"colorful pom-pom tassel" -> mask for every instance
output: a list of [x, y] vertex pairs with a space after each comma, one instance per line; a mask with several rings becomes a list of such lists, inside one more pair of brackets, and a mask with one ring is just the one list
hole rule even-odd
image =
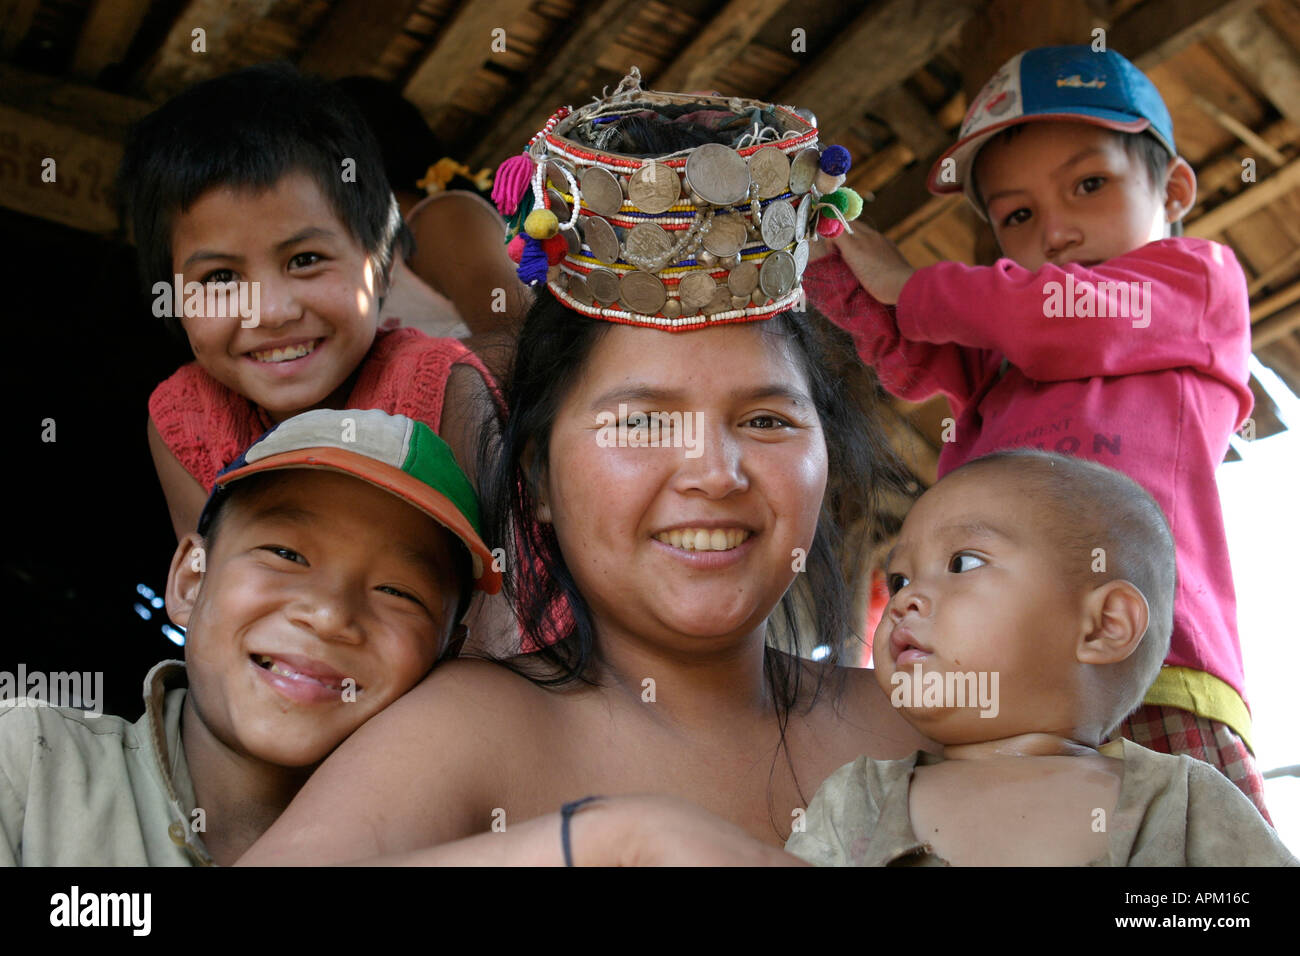
[[833, 238], [839, 235], [844, 229], [843, 224], [836, 218], [832, 216], [823, 216], [818, 220], [817, 229], [818, 234], [826, 238]]
[[524, 231], [532, 238], [540, 241], [545, 240], [557, 235], [559, 230], [559, 222], [554, 213], [547, 209], [535, 209], [525, 218]]
[[565, 258], [569, 250], [568, 241], [561, 235], [557, 234], [542, 241], [542, 247], [550, 265], [557, 265]]
[[842, 213], [845, 219], [852, 221], [858, 218], [862, 212], [863, 204], [862, 198], [853, 188], [841, 187], [822, 197], [823, 201], [831, 204]]
[[526, 237], [523, 235], [517, 235], [507, 244], [507, 254], [510, 259], [517, 264], [520, 263], [526, 242]]
[[517, 272], [520, 279], [530, 286], [545, 282], [549, 265], [546, 254], [540, 241], [527, 236]]
[[852, 162], [850, 153], [845, 147], [838, 145], [832, 145], [825, 148], [820, 156], [819, 167], [822, 171], [833, 176], [844, 176], [849, 170]]
[[528, 154], [523, 154], [509, 158], [503, 162], [498, 169], [493, 186], [491, 196], [503, 216], [512, 216], [516, 211], [520, 201], [528, 192], [534, 169], [534, 162]]

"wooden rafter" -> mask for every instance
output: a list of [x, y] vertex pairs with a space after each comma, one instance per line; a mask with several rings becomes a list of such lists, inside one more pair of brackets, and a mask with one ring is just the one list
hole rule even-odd
[[507, 44], [511, 24], [531, 6], [531, 0], [475, 0], [460, 5], [456, 14], [437, 35], [433, 46], [407, 82], [403, 94], [429, 118], [442, 107], [453, 102], [469, 77], [493, 55], [494, 30], [504, 30]]
[[1185, 231], [1187, 235], [1205, 238], [1214, 237], [1251, 214], [1300, 186], [1300, 160], [1295, 160], [1265, 179], [1250, 185], [1237, 195], [1187, 224]]
[[[812, 109], [826, 138], [832, 142], [837, 132], [848, 129], [878, 96], [901, 83], [952, 42], [964, 24], [984, 4], [976, 0], [889, 0], [871, 7], [845, 28], [827, 50], [818, 55], [815, 63], [800, 72], [778, 92], [774, 100]], [[862, 68], [869, 61], [870, 70]]]
[[714, 79], [750, 42], [787, 0], [730, 0], [725, 7], [703, 26], [694, 39], [653, 81], [654, 89], [690, 91], [703, 90], [711, 87]]
[[150, 6], [149, 0], [95, 0], [81, 29], [70, 67], [71, 74], [80, 79], [93, 81], [105, 67], [123, 60]]
[[1145, 0], [1141, 4], [1112, 23], [1107, 31], [1108, 43], [1131, 59], [1139, 69], [1147, 70], [1170, 58], [1188, 46], [1208, 36], [1229, 20], [1260, 6], [1261, 0]]
[[357, 74], [367, 74], [378, 61], [394, 36], [399, 33], [414, 8], [416, 0], [341, 0], [333, 8], [299, 59], [299, 66], [303, 71], [333, 78]]
[[1281, 114], [1293, 122], [1300, 123], [1300, 57], [1256, 10], [1252, 10], [1226, 21], [1218, 31], [1218, 36], [1242, 70], [1252, 77], [1260, 88]]
[[603, 44], [613, 42], [617, 35], [616, 25], [632, 10], [640, 6], [639, 0], [604, 0], [575, 23], [573, 30], [554, 52], [547, 55], [545, 65], [538, 73], [530, 75], [523, 87], [506, 106], [490, 130], [473, 151], [468, 163], [474, 168], [495, 163], [522, 150], [526, 143], [541, 127], [554, 109], [563, 101], [566, 90], [591, 72]]

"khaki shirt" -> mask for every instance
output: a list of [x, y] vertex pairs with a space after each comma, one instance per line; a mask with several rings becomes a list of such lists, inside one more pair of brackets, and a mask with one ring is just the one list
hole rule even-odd
[[181, 712], [186, 693], [184, 663], [165, 660], [151, 670], [144, 683], [145, 714], [135, 724], [109, 715], [95, 717], [75, 708], [51, 707], [27, 700], [0, 707], [0, 865], [50, 866], [213, 865], [194, 825], [202, 823], [202, 815], [191, 816], [196, 801], [180, 737]]
[[[1088, 866], [1197, 866], [1300, 865], [1246, 796], [1213, 766], [1190, 757], [1157, 753], [1122, 738], [1100, 748], [1100, 754], [1124, 760], [1124, 772], [1117, 804], [1108, 824], [1109, 855], [1090, 862]], [[939, 866], [950, 865], [914, 834], [909, 815], [909, 790], [913, 767], [940, 762], [941, 758], [920, 751], [908, 758], [886, 762], [863, 757], [837, 770], [822, 784], [807, 809], [805, 831], [792, 834], [784, 849], [815, 865], [892, 866]]]

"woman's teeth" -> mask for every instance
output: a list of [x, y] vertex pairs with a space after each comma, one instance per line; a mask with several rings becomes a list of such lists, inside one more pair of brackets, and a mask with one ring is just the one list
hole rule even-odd
[[653, 536], [658, 540], [673, 547], [690, 551], [721, 551], [730, 550], [738, 546], [750, 536], [751, 532], [745, 529], [697, 529], [685, 528], [660, 533]]
[[275, 363], [301, 358], [313, 351], [317, 344], [315, 340], [298, 345], [261, 351], [250, 352], [251, 356], [258, 362]]

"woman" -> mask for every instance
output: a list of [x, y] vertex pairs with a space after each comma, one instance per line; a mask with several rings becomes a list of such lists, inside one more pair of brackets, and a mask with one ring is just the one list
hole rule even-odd
[[[541, 639], [553, 588], [569, 597], [574, 633], [544, 652], [513, 660], [513, 670], [488, 661], [452, 661], [357, 732], [321, 768], [243, 862], [339, 862], [429, 846], [539, 816], [585, 794], [665, 793], [688, 799], [775, 847], [783, 844], [802, 809], [828, 773], [864, 752], [884, 759], [904, 756], [925, 743], [895, 712], [868, 672], [810, 664], [764, 646], [770, 616], [797, 577], [800, 553], [808, 555], [805, 577], [785, 599], [788, 612], [803, 593], [832, 647], [847, 627], [847, 596], [832, 557], [828, 467], [848, 485], [873, 478], [863, 470], [876, 429], [841, 401], [807, 321], [795, 314], [679, 335], [588, 320], [545, 296], [526, 322], [507, 399], [517, 413], [507, 422], [485, 509], [490, 514], [505, 498], [518, 518], [530, 507], [540, 523], [538, 533], [521, 538], [507, 568], [551, 556], [549, 576], [525, 575], [513, 594], [528, 634]], [[624, 404], [629, 412], [675, 411], [700, 415], [698, 447], [605, 447], [598, 424]], [[670, 543], [674, 532], [687, 530], [731, 533], [722, 550], [687, 550]]]
[[[516, 165], [514, 181], [533, 190], [520, 257], [521, 275], [561, 260], [523, 326], [504, 395], [510, 414], [479, 469], [488, 539], [505, 549], [507, 590], [531, 653], [505, 661], [452, 661], [354, 734], [316, 772], [286, 812], [240, 862], [327, 863], [414, 851], [533, 820], [585, 795], [656, 793], [654, 819], [683, 822], [682, 799], [724, 819], [749, 847], [781, 847], [823, 779], [858, 755], [899, 758], [928, 743], [898, 716], [868, 672], [798, 658], [796, 636], [805, 631], [836, 650], [858, 630], [837, 553], [842, 524], [871, 501], [890, 460], [868, 402], [843, 374], [818, 325], [791, 308], [798, 300], [795, 227], [761, 211], [757, 194], [774, 196], [769, 205], [808, 203], [812, 180], [772, 153], [746, 164], [759, 149], [817, 156], [815, 127], [781, 107], [642, 91], [634, 72], [609, 97], [571, 113], [559, 111]], [[627, 237], [652, 206], [673, 211], [657, 220], [669, 244], [653, 255]], [[606, 307], [609, 282], [651, 293]], [[652, 165], [620, 197], [618, 166]], [[675, 188], [680, 164], [712, 198]], [[752, 290], [756, 262], [779, 268]], [[416, 859], [456, 861], [451, 849]], [[687, 293], [691, 284], [716, 290], [703, 298]], [[684, 814], [697, 833], [703, 813]], [[490, 846], [490, 834], [460, 847]], [[582, 217], [583, 235], [563, 234]]]

